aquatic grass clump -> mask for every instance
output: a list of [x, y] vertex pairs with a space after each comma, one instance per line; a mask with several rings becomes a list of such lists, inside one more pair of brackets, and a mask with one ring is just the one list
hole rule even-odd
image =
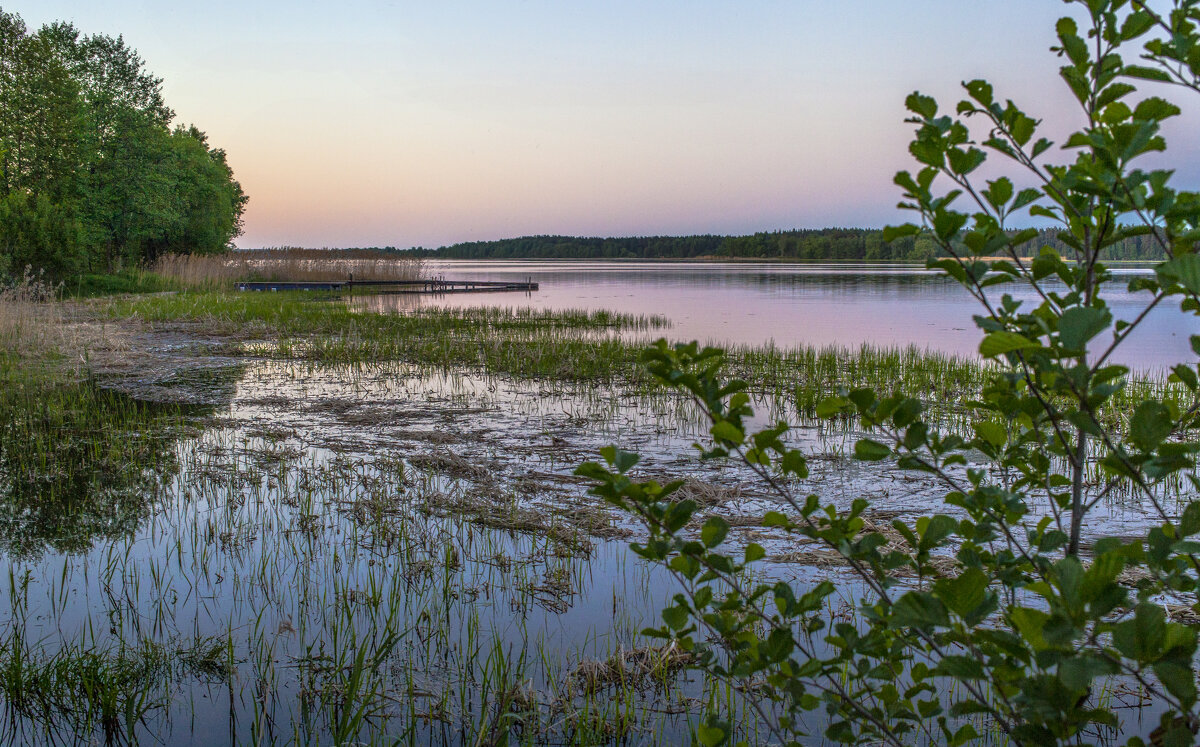
[[172, 652], [151, 640], [142, 640], [132, 647], [121, 644], [107, 645], [88, 639], [71, 642], [55, 650], [30, 645], [19, 628], [0, 641], [0, 710], [6, 717], [0, 720], [0, 734], [16, 742], [33, 737], [35, 724], [54, 742], [72, 743], [93, 735], [102, 738], [105, 744], [136, 743], [138, 730], [152, 712], [160, 712], [170, 704], [169, 686], [173, 664]]
[[493, 306], [451, 307], [424, 306], [405, 312], [410, 315], [434, 317], [453, 316], [457, 318], [489, 325], [496, 329], [521, 329], [533, 324], [540, 328], [611, 329], [624, 331], [662, 329], [669, 328], [672, 324], [669, 318], [661, 315], [635, 315], [601, 309], [540, 309], [529, 307]]
[[32, 364], [10, 355], [0, 354], [0, 549], [15, 558], [35, 557], [49, 548], [65, 553], [86, 550], [98, 538], [117, 539], [135, 529], [151, 509], [152, 499], [177, 466], [175, 443], [185, 420], [203, 411], [197, 408], [141, 402], [90, 381], [74, 381], [52, 364]]

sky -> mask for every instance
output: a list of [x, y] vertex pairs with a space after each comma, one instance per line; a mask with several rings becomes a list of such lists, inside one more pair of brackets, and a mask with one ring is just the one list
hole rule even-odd
[[[950, 106], [958, 99], [961, 81], [986, 76], [999, 92], [1063, 130], [1078, 119], [1056, 74], [1053, 26], [1066, 7], [1058, 0], [656, 0], [390, 1], [209, 0], [199, 4], [143, 0], [0, 0], [32, 26], [65, 19], [87, 33], [121, 34], [163, 81], [165, 96], [180, 122], [197, 124], [223, 149], [250, 199], [239, 246], [427, 246], [536, 234], [605, 235], [740, 234], [779, 229], [882, 225], [902, 220], [892, 174], [911, 165], [903, 98], [917, 88]], [[1200, 176], [1200, 145], [1182, 129], [1185, 170]]]

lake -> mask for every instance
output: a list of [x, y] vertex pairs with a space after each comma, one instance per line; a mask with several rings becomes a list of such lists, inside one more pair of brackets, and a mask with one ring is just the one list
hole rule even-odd
[[[377, 296], [355, 302], [372, 309], [409, 308], [415, 305], [606, 309], [635, 314], [661, 314], [673, 321], [668, 337], [684, 340], [696, 339], [725, 345], [774, 343], [780, 346], [909, 346], [960, 354], [974, 354], [981, 335], [971, 319], [980, 307], [957, 283], [920, 265], [878, 264], [686, 263], [678, 262], [437, 260], [426, 263], [426, 273], [447, 279], [514, 280], [529, 278], [542, 284], [537, 292], [430, 296]], [[1200, 333], [1200, 322], [1170, 306], [1154, 309], [1140, 329], [1130, 336], [1116, 360], [1139, 370], [1155, 370], [1193, 359], [1187, 337]], [[1116, 319], [1133, 319], [1147, 303], [1148, 293], [1131, 294], [1125, 287], [1128, 278], [1147, 269], [1123, 268], [1112, 270], [1118, 279], [1106, 291]], [[1015, 284], [991, 289], [997, 299], [1006, 291], [1032, 305], [1033, 294]]]
[[[826, 579], [836, 584], [828, 621], [854, 622], [862, 584], [846, 566], [762, 520], [788, 505], [741, 460], [697, 460], [693, 444], [708, 437], [710, 423], [686, 398], [621, 375], [584, 378], [586, 350], [614, 351], [610, 334], [659, 335], [551, 318], [527, 330], [505, 315], [428, 314], [418, 319], [349, 315], [326, 295], [229, 294], [140, 296], [112, 323], [119, 346], [90, 357], [95, 379], [45, 383], [7, 402], [0, 435], [0, 744], [400, 744], [473, 745], [486, 743], [668, 745], [688, 742], [701, 718], [715, 712], [751, 744], [764, 742], [763, 717], [747, 694], [687, 667], [685, 653], [639, 633], [660, 621], [680, 582], [628, 549], [646, 533], [634, 519], [590, 492], [574, 470], [612, 444], [640, 454], [637, 479], [683, 480], [678, 494], [731, 524], [725, 547], [738, 558], [753, 541], [767, 554], [749, 578], [807, 589]], [[966, 292], [936, 274], [912, 266], [566, 262], [437, 262], [427, 269], [447, 278], [536, 279], [537, 293], [354, 296], [351, 303], [383, 311], [455, 306], [605, 309], [670, 318], [670, 337], [736, 344], [906, 346], [972, 355], [979, 336]], [[851, 419], [817, 420], [792, 399], [761, 388], [753, 394], [757, 428], [787, 417], [798, 424], [784, 438], [809, 456], [809, 473], [782, 486], [793, 496], [814, 495], [841, 514], [866, 497], [871, 521], [886, 527], [957, 509], [945, 502], [947, 486], [933, 475], [850, 458], [863, 431]], [[1140, 492], [1117, 484], [1083, 521], [1086, 537], [1142, 537], [1162, 519]], [[1194, 322], [1161, 309], [1134, 340], [1126, 359], [1144, 370], [1185, 358]], [[318, 343], [261, 321], [221, 323], [215, 308], [278, 303], [285, 318], [329, 314], [327, 356], [312, 354]], [[1121, 679], [1110, 679], [1098, 691], [1119, 710], [1121, 723], [1100, 739], [1149, 734], [1165, 706]], [[969, 433], [962, 380], [946, 372], [940, 388], [914, 385], [949, 432]], [[805, 372], [841, 377], [856, 358], [831, 356], [831, 368], [762, 368], [783, 393]], [[1159, 501], [1175, 513], [1196, 497], [1190, 482], [1164, 484]], [[505, 367], [543, 354], [556, 363], [548, 376]], [[1115, 291], [1117, 317], [1137, 314], [1137, 296]], [[444, 348], [472, 353], [452, 364], [438, 362]], [[816, 735], [827, 725], [820, 709], [805, 722]], [[164, 310], [179, 307], [189, 315], [173, 320]], [[1046, 497], [1033, 492], [1036, 517]]]

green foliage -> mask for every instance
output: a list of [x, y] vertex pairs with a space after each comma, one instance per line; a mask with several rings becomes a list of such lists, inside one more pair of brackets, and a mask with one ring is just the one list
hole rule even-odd
[[95, 297], [119, 294], [158, 293], [163, 291], [180, 290], [179, 284], [149, 272], [127, 270], [114, 273], [88, 273], [77, 276], [70, 284], [64, 285], [62, 289], [65, 295], [76, 297]]
[[[1098, 694], [1112, 677], [1139, 687], [1162, 713], [1153, 744], [1191, 744], [1200, 728], [1196, 664], [1200, 579], [1200, 500], [1189, 502], [1178, 515], [1163, 504], [1164, 484], [1181, 479], [1200, 490], [1195, 473], [1200, 406], [1196, 363], [1176, 366], [1172, 378], [1191, 392], [1183, 401], [1152, 396], [1124, 405], [1128, 370], [1109, 360], [1145, 317], [1115, 321], [1104, 296], [1115, 279], [1101, 260], [1106, 249], [1137, 237], [1154, 243], [1163, 257], [1153, 277], [1137, 277], [1129, 285], [1149, 309], [1176, 304], [1183, 315], [1200, 316], [1200, 194], [1170, 187], [1171, 171], [1140, 168], [1140, 157], [1166, 149], [1161, 123], [1181, 110], [1156, 95], [1136, 100], [1139, 83], [1149, 80], [1200, 92], [1200, 0], [1177, 0], [1164, 16], [1128, 0], [1077, 1], [1086, 24], [1064, 17], [1057, 26], [1062, 77], [1088, 122], [1059, 148], [1038, 134], [1042, 124], [979, 80], [964, 84], [967, 97], [948, 115], [929, 97], [913, 93], [907, 102], [917, 132], [909, 150], [921, 168], [895, 177], [919, 223], [888, 229], [887, 238], [929, 236], [945, 258], [929, 262], [959, 282], [980, 304], [981, 355], [998, 363], [971, 407], [973, 437], [944, 432], [916, 391], [881, 396], [869, 388], [845, 389], [816, 408], [823, 417], [852, 417], [872, 436], [856, 443], [854, 457], [933, 475], [945, 485], [947, 513], [893, 526], [904, 547], [864, 528], [868, 501], [857, 499], [848, 513], [793, 491], [806, 472], [806, 456], [789, 445], [787, 422], [753, 432], [746, 383], [723, 378], [724, 352], [662, 341], [643, 355], [652, 375], [692, 397], [711, 423], [704, 459], [741, 458], [784, 507], [766, 518], [765, 525], [839, 553], [856, 575], [857, 625], [830, 616], [824, 604], [836, 589], [828, 581], [800, 587], [747, 572], [765, 555], [756, 543], [730, 553], [723, 521], [708, 520], [697, 539], [684, 531], [697, 505], [673, 497], [680, 484], [636, 480], [637, 456], [611, 447], [577, 472], [593, 480], [593, 492], [641, 519], [649, 535], [633, 551], [672, 570], [684, 589], [663, 613], [665, 626], [648, 631], [695, 653], [696, 667], [751, 691], [776, 741], [799, 744], [808, 712], [824, 710], [823, 736], [834, 743], [906, 745], [915, 738], [965, 745], [998, 731], [1017, 745], [1078, 744], [1100, 729], [1120, 729], [1119, 712]], [[1157, 525], [1136, 539], [1088, 536], [1084, 520], [1117, 490], [1131, 490], [1153, 511]], [[1038, 234], [1007, 225], [1018, 214], [1055, 220], [1058, 246], [1042, 246], [1030, 260], [1022, 248]], [[1012, 166], [1012, 176], [981, 178], [979, 169], [994, 155]], [[714, 721], [696, 736], [704, 744], [723, 744], [729, 733]], [[1003, 292], [1006, 283], [1033, 290], [1036, 302], [1022, 302]]]
[[224, 151], [209, 147], [205, 134], [194, 127], [170, 129], [173, 114], [162, 101], [161, 81], [147, 72], [140, 57], [119, 38], [82, 35], [69, 24], [55, 23], [30, 33], [18, 16], [0, 11], [0, 276], [31, 266], [60, 279], [86, 271], [110, 271], [152, 260], [163, 253], [212, 252], [225, 250], [241, 231], [241, 215], [247, 200], [226, 161]]

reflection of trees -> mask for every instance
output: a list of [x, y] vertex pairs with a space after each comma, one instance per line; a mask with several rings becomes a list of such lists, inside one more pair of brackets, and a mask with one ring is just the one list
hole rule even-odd
[[[211, 411], [213, 407], [145, 402], [93, 383], [51, 384], [24, 380], [0, 393], [0, 550], [17, 557], [36, 557], [46, 550], [68, 553], [87, 551], [96, 539], [115, 539], [132, 534], [151, 513], [165, 479], [178, 472], [177, 444], [182, 418]], [[234, 381], [224, 387], [231, 398]]]

